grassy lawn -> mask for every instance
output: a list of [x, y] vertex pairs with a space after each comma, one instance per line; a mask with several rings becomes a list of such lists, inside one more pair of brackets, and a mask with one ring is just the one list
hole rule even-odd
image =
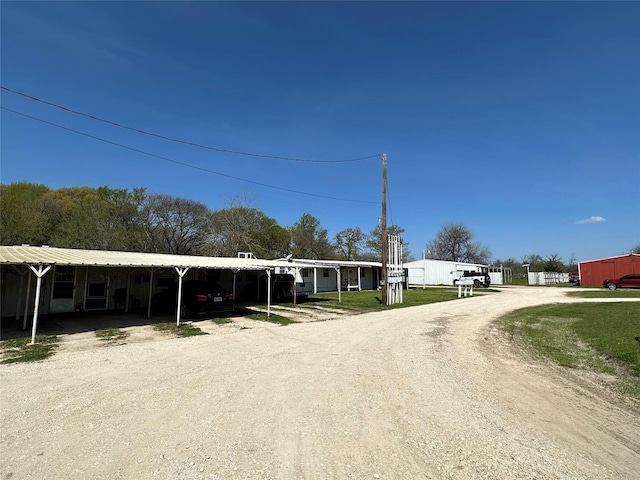
[[59, 340], [55, 335], [45, 336], [36, 336], [36, 344], [30, 346], [31, 337], [25, 337], [5, 340], [0, 342], [0, 349], [6, 358], [0, 363], [11, 363], [36, 361], [45, 359], [53, 355], [57, 346]]
[[155, 324], [154, 328], [159, 331], [169, 333], [179, 337], [187, 337], [201, 335], [206, 335], [207, 333], [203, 331], [199, 328], [190, 324], [181, 323], [179, 327], [173, 321], [168, 323], [163, 323]]
[[609, 375], [611, 387], [640, 399], [640, 305], [635, 302], [613, 302], [611, 303], [586, 303], [538, 306], [517, 310], [498, 319], [499, 326], [505, 331], [522, 347], [529, 348], [564, 367], [584, 369], [598, 373]]
[[[338, 302], [338, 293], [336, 292], [314, 294], [296, 306], [300, 308], [311, 308], [318, 306], [343, 310], [353, 313], [362, 313], [394, 309], [454, 300], [464, 300], [464, 297], [457, 299], [457, 288], [451, 287], [429, 287], [431, 288], [406, 290], [403, 291], [403, 303], [384, 306], [381, 302], [381, 291], [367, 291], [341, 292], [341, 302]], [[498, 290], [481, 288], [474, 290], [474, 296], [494, 292]], [[281, 304], [287, 307], [293, 307], [293, 303]]]
[[567, 293], [567, 295], [571, 297], [588, 298], [640, 298], [640, 290], [635, 290], [631, 289], [627, 290], [613, 290], [615, 291], [601, 289], [603, 290], [581, 290]]

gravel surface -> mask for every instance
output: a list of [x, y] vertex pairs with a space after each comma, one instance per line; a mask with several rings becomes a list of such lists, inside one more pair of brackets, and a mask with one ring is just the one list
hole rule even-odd
[[490, 323], [499, 315], [523, 306], [560, 302], [586, 301], [564, 297], [565, 288], [511, 288], [498, 293], [455, 301], [283, 327], [257, 322], [212, 327], [209, 335], [179, 339], [171, 337], [92, 348], [63, 348], [52, 358], [39, 363], [0, 365], [0, 479], [572, 479], [640, 479], [640, 409], [613, 396], [584, 374], [549, 365], [519, 354]]

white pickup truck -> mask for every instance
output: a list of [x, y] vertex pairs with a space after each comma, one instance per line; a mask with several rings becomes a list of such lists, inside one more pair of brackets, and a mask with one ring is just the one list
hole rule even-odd
[[485, 272], [463, 271], [465, 272], [456, 272], [457, 274], [453, 281], [453, 285], [457, 286], [459, 282], [463, 279], [467, 281], [471, 279], [473, 280], [473, 286], [477, 288], [482, 287], [488, 288], [490, 286], [491, 282], [489, 274]]

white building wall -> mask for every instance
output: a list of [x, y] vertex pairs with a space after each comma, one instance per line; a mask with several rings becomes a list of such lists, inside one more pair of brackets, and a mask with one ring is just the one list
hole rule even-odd
[[336, 282], [337, 274], [335, 268], [327, 268], [326, 271], [329, 275], [325, 277], [325, 268], [321, 267], [317, 267], [317, 279], [316, 288], [317, 292], [330, 292], [337, 291], [337, 280]]
[[460, 276], [461, 272], [466, 271], [480, 271], [487, 266], [476, 264], [436, 260], [425, 259], [417, 261], [403, 264], [408, 273], [408, 287], [418, 287], [424, 285], [453, 285], [453, 280]]

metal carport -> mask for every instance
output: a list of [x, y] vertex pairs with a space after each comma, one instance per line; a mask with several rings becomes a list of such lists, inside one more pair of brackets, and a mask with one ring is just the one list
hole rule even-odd
[[[182, 280], [189, 269], [194, 268], [231, 270], [234, 274], [234, 295], [235, 293], [235, 276], [239, 270], [264, 270], [270, 279], [273, 268], [283, 265], [283, 261], [249, 258], [211, 257], [131, 252], [73, 249], [42, 246], [0, 246], [0, 267], [9, 266], [17, 270], [23, 267], [30, 269], [36, 277], [36, 288], [31, 342], [35, 343], [37, 327], [39, 301], [42, 279], [50, 270], [52, 266], [79, 266], [125, 268], [147, 268], [152, 278], [156, 270], [163, 268], [174, 268], [178, 276], [178, 302], [176, 312], [176, 323], [180, 324]], [[271, 297], [270, 290], [271, 282], [268, 280], [267, 305], [267, 312], [270, 316]], [[150, 316], [151, 298], [150, 294], [147, 309], [147, 316]], [[305, 266], [290, 263], [286, 265], [301, 268]], [[30, 283], [26, 293], [29, 297]], [[151, 290], [153, 281], [149, 283]]]

